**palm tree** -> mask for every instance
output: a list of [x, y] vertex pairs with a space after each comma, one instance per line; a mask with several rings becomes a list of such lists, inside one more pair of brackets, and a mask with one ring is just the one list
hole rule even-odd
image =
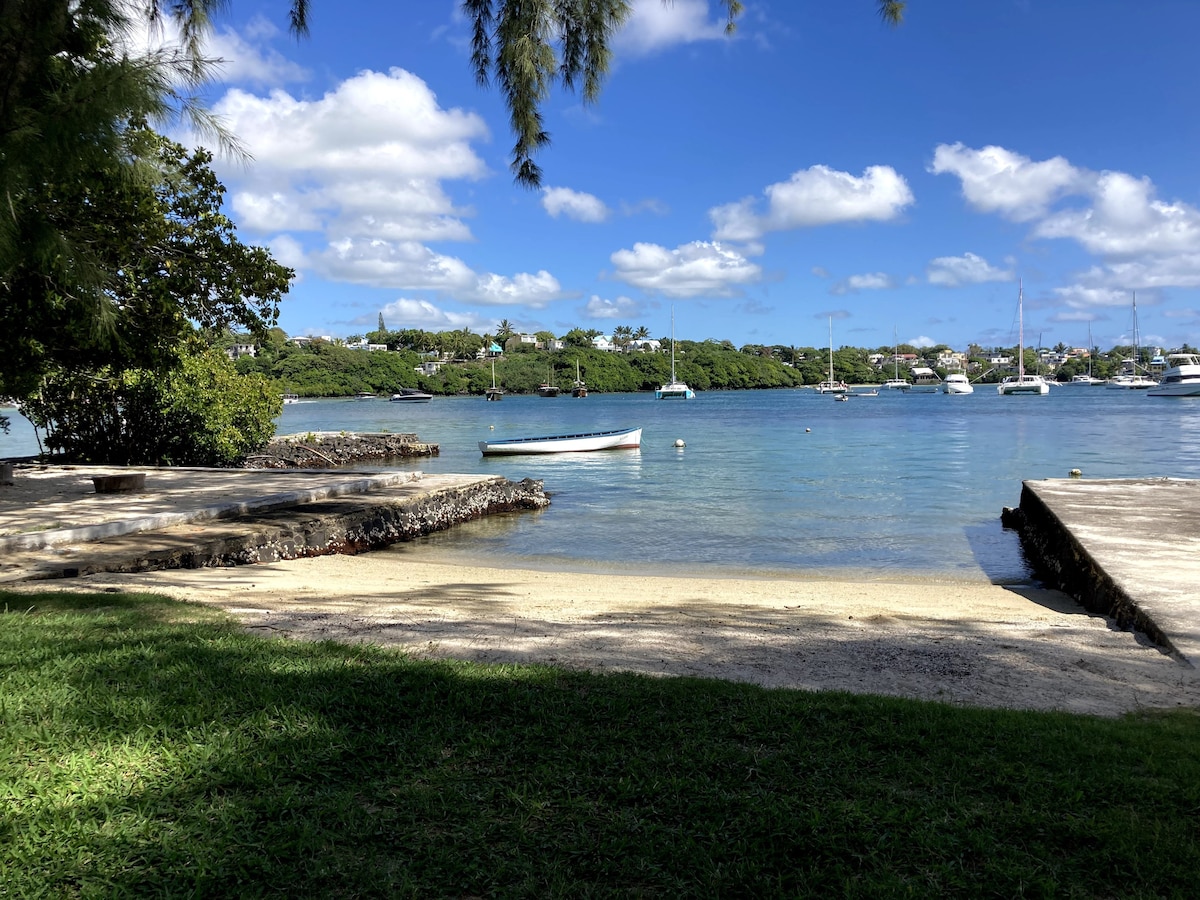
[[650, 334], [650, 330], [646, 326], [642, 325], [637, 328], [633, 335], [633, 338], [639, 340], [644, 340], [649, 338]]
[[497, 327], [497, 337], [502, 341], [515, 333], [515, 329], [511, 322], [506, 319], [502, 319]]
[[614, 327], [612, 335], [613, 343], [619, 347], [623, 347], [633, 336], [633, 330], [630, 326], [622, 325]]

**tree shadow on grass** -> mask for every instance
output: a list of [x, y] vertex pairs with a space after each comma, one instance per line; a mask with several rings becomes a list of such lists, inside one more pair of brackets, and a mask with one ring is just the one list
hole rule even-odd
[[[39, 612], [0, 622], [5, 695], [4, 782], [11, 785], [0, 858], [16, 893], [307, 896], [585, 896], [849, 893], [1022, 893], [1033, 871], [1043, 892], [1189, 894], [1200, 860], [1189, 808], [1200, 777], [1194, 751], [1200, 723], [1179, 719], [1114, 721], [1054, 714], [984, 710], [832, 692], [777, 691], [713, 680], [595, 675], [546, 667], [428, 661], [361, 644], [261, 640], [184, 605], [128, 595], [39, 597]], [[933, 632], [892, 644], [892, 668], [958, 663], [927, 654], [956, 627], [949, 623]], [[625, 624], [598, 617], [579, 631], [676, 629], [685, 597]], [[503, 585], [476, 603], [475, 617], [503, 610]], [[719, 653], [750, 653], [753, 639], [730, 631]], [[520, 627], [535, 636], [555, 624], [535, 620]], [[862, 635], [850, 653], [879, 649]], [[771, 626], [764, 615], [750, 629]]]

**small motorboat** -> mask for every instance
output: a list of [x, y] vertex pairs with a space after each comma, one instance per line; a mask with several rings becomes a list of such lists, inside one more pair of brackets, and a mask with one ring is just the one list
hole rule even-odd
[[397, 392], [391, 395], [390, 402], [427, 402], [433, 399], [433, 395], [427, 392], [414, 388], [400, 388]]
[[640, 447], [642, 428], [634, 428], [564, 435], [518, 438], [502, 440], [480, 441], [478, 445], [483, 456], [577, 452], [619, 449], [635, 449]]

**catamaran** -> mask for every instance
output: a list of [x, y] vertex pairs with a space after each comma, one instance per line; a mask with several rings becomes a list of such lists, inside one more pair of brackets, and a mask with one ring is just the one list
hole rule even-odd
[[655, 392], [656, 399], [694, 399], [695, 393], [687, 384], [677, 380], [675, 368], [675, 347], [674, 314], [672, 306], [671, 321], [671, 378], [670, 382], [659, 387]]
[[1018, 359], [1018, 375], [1005, 378], [997, 387], [998, 394], [1005, 396], [1009, 395], [1026, 394], [1045, 395], [1049, 393], [1049, 386], [1041, 374], [1025, 374], [1023, 349], [1023, 284], [1020, 283], [1018, 300], [1019, 334], [1017, 353]]

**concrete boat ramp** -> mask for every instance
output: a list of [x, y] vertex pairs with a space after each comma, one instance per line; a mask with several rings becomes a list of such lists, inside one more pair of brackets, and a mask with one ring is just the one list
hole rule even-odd
[[1074, 478], [1024, 481], [1019, 510], [1006, 510], [1005, 523], [1019, 530], [1027, 558], [1049, 586], [1064, 590], [1088, 609], [1111, 617], [1120, 624], [1143, 632], [1186, 665], [1193, 666], [1200, 660], [1200, 481], [1172, 479], [1135, 479], [1089, 480]]
[[[514, 510], [542, 508], [550, 503], [540, 481], [511, 482], [499, 476], [432, 475], [410, 472], [161, 468], [122, 468], [17, 465], [10, 484], [0, 484], [0, 583], [77, 576], [106, 572], [129, 572], [266, 562], [335, 553], [357, 553], [408, 540], [481, 516]], [[143, 488], [109, 493], [99, 493], [94, 479], [134, 473], [145, 476]]]

